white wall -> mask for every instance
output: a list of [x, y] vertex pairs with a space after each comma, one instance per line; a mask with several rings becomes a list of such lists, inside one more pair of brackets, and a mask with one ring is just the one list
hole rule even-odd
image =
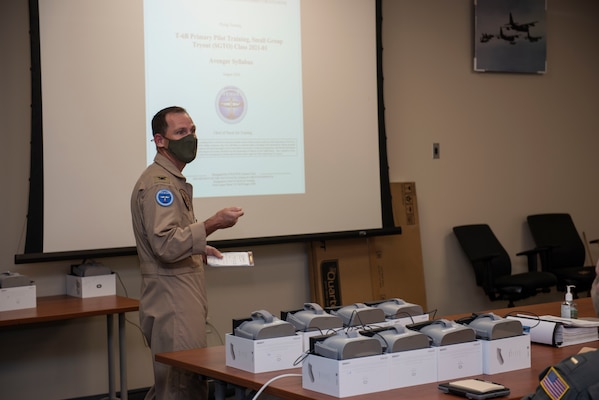
[[[547, 21], [548, 71], [543, 75], [488, 73], [473, 73], [473, 1], [384, 1], [383, 35], [386, 119], [391, 181], [415, 181], [418, 195], [428, 306], [439, 308], [441, 315], [472, 310], [473, 304], [480, 308], [493, 307], [475, 286], [473, 274], [451, 230], [453, 226], [471, 223], [489, 223], [512, 258], [514, 273], [526, 270], [526, 258], [514, 256], [517, 252], [534, 247], [524, 218], [530, 214], [549, 212], [566, 212], [571, 214], [581, 234], [585, 232], [589, 240], [599, 238], [599, 186], [597, 181], [599, 138], [599, 116], [597, 112], [599, 85], [596, 68], [599, 57], [599, 43], [596, 39], [596, 21], [599, 14], [599, 3], [591, 0], [563, 1], [548, 1]], [[432, 159], [432, 144], [440, 143], [440, 160]], [[593, 260], [598, 260], [599, 247], [592, 245]]]
[[[593, 0], [548, 1], [548, 73], [542, 76], [481, 73], [472, 73], [472, 0], [384, 0], [384, 54], [386, 115], [391, 181], [416, 181], [428, 303], [439, 315], [482, 310], [505, 305], [489, 302], [475, 285], [470, 268], [450, 230], [456, 224], [488, 222], [511, 255], [533, 245], [525, 224], [526, 215], [539, 212], [570, 212], [578, 228], [590, 238], [599, 238], [599, 215], [595, 149], [599, 148], [597, 101], [599, 85], [595, 70], [599, 54], [594, 23], [599, 15], [599, 3]], [[14, 265], [14, 254], [22, 253], [28, 196], [30, 107], [28, 17], [27, 0], [4, 0], [0, 2], [0, 94], [0, 119], [3, 123], [2, 189], [3, 226], [0, 244], [0, 271], [12, 270], [32, 276], [41, 296], [64, 293], [64, 278], [70, 262]], [[2, 397], [25, 399], [56, 399], [107, 393], [104, 317], [91, 318], [15, 329], [0, 329], [0, 382]], [[210, 321], [215, 327], [209, 342], [218, 345], [223, 334], [230, 331], [230, 319], [263, 307], [275, 312], [300, 306], [309, 299], [307, 253], [302, 243], [254, 248], [258, 265], [253, 269], [209, 270]], [[150, 355], [136, 327], [137, 313], [130, 313], [128, 328], [128, 387], [141, 388], [151, 385]], [[138, 297], [139, 279], [136, 257], [119, 257], [100, 260], [118, 273], [124, 284], [117, 284], [118, 293]], [[432, 160], [432, 142], [441, 143], [441, 159]], [[525, 260], [513, 256], [515, 271], [525, 270]], [[519, 304], [558, 298], [559, 294], [549, 294]], [[599, 259], [599, 247], [591, 247], [594, 260]]]

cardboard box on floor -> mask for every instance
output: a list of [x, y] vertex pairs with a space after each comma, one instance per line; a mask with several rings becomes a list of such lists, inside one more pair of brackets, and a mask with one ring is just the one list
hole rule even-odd
[[310, 269], [311, 297], [313, 301], [325, 307], [343, 306], [359, 302], [383, 300], [393, 298], [400, 298], [408, 302], [418, 304], [427, 310], [422, 257], [416, 190], [414, 181], [403, 183], [391, 183], [391, 192], [393, 201], [394, 224], [402, 228], [401, 235], [380, 236], [365, 238], [316, 241], [311, 242]]

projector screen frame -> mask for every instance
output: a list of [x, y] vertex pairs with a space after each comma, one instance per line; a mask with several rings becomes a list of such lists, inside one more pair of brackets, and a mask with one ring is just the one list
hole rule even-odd
[[[43, 252], [43, 189], [44, 191], [42, 103], [40, 33], [39, 24], [39, 0], [29, 0], [30, 43], [31, 59], [31, 137], [29, 195], [24, 254], [15, 254], [15, 264], [108, 257], [127, 256], [138, 254], [135, 247], [120, 247], [104, 249], [94, 249], [73, 251]], [[401, 227], [395, 227], [392, 206], [392, 202], [389, 178], [384, 111], [382, 57], [382, 0], [374, 0], [376, 11], [376, 42], [377, 76], [378, 127], [381, 212], [382, 229], [357, 230], [337, 232], [326, 232], [306, 234], [210, 241], [210, 244], [220, 248], [229, 248], [340, 239], [359, 238], [401, 234]]]

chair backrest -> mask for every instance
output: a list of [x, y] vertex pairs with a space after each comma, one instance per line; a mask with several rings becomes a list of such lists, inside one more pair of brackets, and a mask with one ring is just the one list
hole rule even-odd
[[[482, 286], [486, 292], [494, 289], [491, 287], [494, 279], [502, 276], [511, 275], [511, 260], [506, 250], [501, 244], [491, 229], [488, 224], [473, 224], [469, 225], [457, 226], [453, 228], [454, 233], [465, 254], [474, 268], [477, 285]], [[490, 271], [491, 276], [487, 275]]]
[[554, 269], [569, 267], [579, 267], [584, 265], [586, 255], [583, 241], [580, 237], [578, 232], [570, 215], [565, 213], [550, 213], [544, 214], [528, 215], [527, 220], [530, 231], [536, 246], [542, 248], [546, 247], [552, 249], [547, 253], [547, 257], [542, 257], [541, 260], [543, 270], [550, 271]]

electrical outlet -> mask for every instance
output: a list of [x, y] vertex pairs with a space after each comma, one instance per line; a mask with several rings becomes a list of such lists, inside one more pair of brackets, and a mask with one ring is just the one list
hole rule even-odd
[[433, 143], [433, 159], [439, 159], [440, 157], [440, 144], [438, 143]]

